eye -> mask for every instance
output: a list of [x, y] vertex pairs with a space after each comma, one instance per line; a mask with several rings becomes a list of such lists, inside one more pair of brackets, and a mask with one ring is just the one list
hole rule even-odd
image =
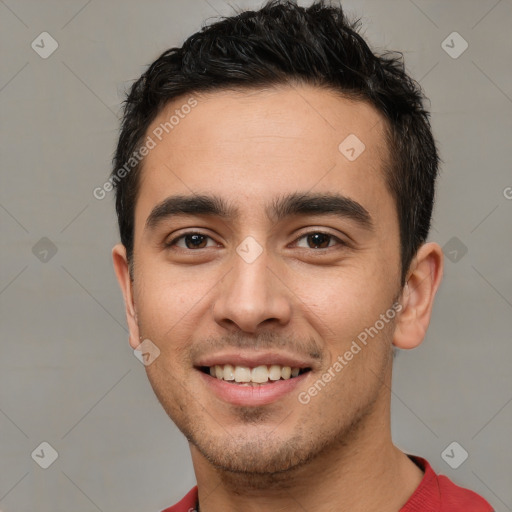
[[[177, 247], [186, 250], [191, 250], [202, 249], [219, 245], [209, 236], [199, 232], [187, 232], [176, 237], [170, 241], [165, 243], [165, 247]], [[301, 235], [295, 242], [299, 248], [314, 249], [326, 249], [331, 247], [335, 244], [345, 246], [347, 244], [337, 237], [329, 233], [318, 231], [314, 231]], [[301, 245], [297, 242], [304, 239], [306, 245]], [[208, 246], [208, 240], [214, 242]]]
[[[181, 235], [168, 242], [165, 243], [166, 247], [176, 246], [182, 249], [189, 249], [193, 250], [198, 249], [202, 249], [207, 247], [207, 240], [209, 239], [213, 241], [210, 236], [197, 232], [189, 232]], [[182, 241], [183, 244], [177, 243]]]
[[[329, 233], [318, 231], [312, 231], [314, 232], [305, 233], [296, 240], [296, 244], [299, 240], [306, 239], [306, 246], [302, 246], [298, 245], [298, 247], [310, 249], [313, 248], [326, 249], [332, 246], [331, 242], [334, 241], [338, 242], [338, 245], [347, 245], [337, 237]], [[310, 247], [315, 246], [317, 247]]]

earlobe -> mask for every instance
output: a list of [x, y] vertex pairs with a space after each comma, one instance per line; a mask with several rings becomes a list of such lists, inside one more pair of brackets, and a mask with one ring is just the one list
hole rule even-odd
[[130, 346], [134, 349], [140, 344], [136, 304], [135, 303], [133, 293], [133, 282], [130, 275], [129, 266], [124, 245], [117, 244], [112, 251], [113, 264], [117, 279], [123, 295], [125, 304], [125, 310], [129, 331], [129, 338]]
[[402, 310], [398, 318], [392, 344], [402, 349], [409, 349], [417, 347], [423, 341], [430, 321], [435, 295], [441, 282], [443, 270], [443, 253], [439, 245], [435, 243], [426, 243], [420, 247], [411, 264], [406, 283], [403, 290], [401, 298]]

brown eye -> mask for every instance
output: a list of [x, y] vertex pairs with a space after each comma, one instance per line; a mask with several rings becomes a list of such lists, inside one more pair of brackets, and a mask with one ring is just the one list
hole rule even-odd
[[[200, 249], [206, 248], [208, 239], [212, 240], [209, 236], [199, 233], [193, 232], [189, 232], [181, 235], [177, 237], [170, 242], [166, 244], [167, 247], [176, 246], [183, 249], [187, 249], [191, 250]], [[177, 243], [183, 241], [185, 245]]]
[[331, 239], [330, 235], [328, 235], [324, 233], [317, 233], [313, 234], [307, 235], [307, 239], [308, 245], [320, 246], [320, 248], [325, 248], [329, 246], [330, 239]]
[[306, 245], [298, 245], [298, 247], [312, 249], [325, 249], [330, 247], [335, 244], [330, 243], [334, 241], [339, 244], [344, 245], [342, 241], [333, 235], [328, 233], [320, 232], [311, 232], [303, 235], [297, 239], [298, 241], [304, 239], [306, 240]]
[[204, 248], [206, 245], [206, 241], [207, 237], [199, 234], [194, 234], [190, 235], [186, 235], [184, 238], [186, 247], [190, 249], [200, 248]]

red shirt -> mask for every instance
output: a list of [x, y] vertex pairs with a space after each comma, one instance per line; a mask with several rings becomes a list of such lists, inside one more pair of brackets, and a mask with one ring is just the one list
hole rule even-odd
[[[419, 485], [407, 502], [398, 512], [494, 512], [492, 507], [481, 497], [472, 491], [458, 486], [445, 476], [436, 474], [426, 460], [420, 457], [408, 455], [424, 472], [423, 478]], [[196, 512], [198, 494], [196, 485], [179, 503], [161, 512]]]

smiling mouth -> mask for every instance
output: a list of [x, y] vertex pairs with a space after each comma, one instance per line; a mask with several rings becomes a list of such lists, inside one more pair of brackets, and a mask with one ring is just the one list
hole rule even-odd
[[223, 380], [231, 384], [235, 384], [249, 386], [267, 385], [282, 380], [287, 380], [292, 379], [312, 370], [309, 368], [302, 368], [277, 365], [261, 365], [253, 367], [225, 364], [226, 365], [205, 366], [199, 367], [199, 370], [208, 375], [219, 380]]

